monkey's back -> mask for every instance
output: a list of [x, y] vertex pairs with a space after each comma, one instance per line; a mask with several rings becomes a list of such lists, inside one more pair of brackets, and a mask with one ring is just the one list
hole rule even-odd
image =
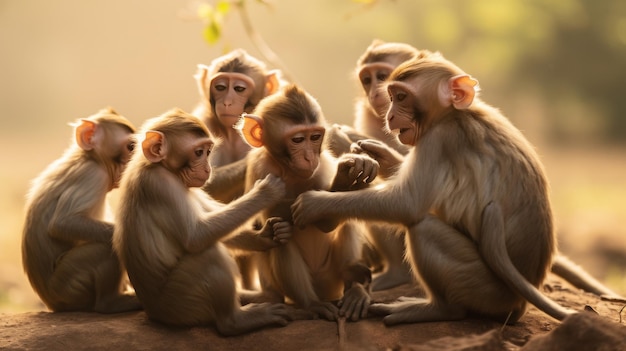
[[442, 141], [441, 152], [442, 164], [448, 166], [456, 181], [448, 182], [435, 201], [434, 210], [445, 217], [447, 222], [455, 224], [460, 231], [467, 234], [476, 242], [481, 241], [482, 211], [490, 202], [496, 202], [502, 209], [504, 218], [506, 242], [508, 253], [517, 269], [532, 283], [536, 285], [543, 279], [555, 248], [553, 222], [546, 176], [538, 156], [532, 146], [516, 128], [497, 110], [477, 100], [470, 110], [448, 116], [433, 128], [434, 136], [441, 136], [440, 132], [446, 130], [447, 139]]

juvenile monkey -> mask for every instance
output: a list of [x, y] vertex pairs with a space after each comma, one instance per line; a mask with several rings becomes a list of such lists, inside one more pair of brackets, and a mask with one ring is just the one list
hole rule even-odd
[[403, 63], [391, 74], [387, 88], [392, 103], [386, 115], [386, 127], [395, 133], [400, 142], [413, 147], [402, 164], [397, 175], [379, 186], [354, 192], [334, 193], [314, 191], [301, 194], [292, 207], [294, 224], [304, 225], [322, 218], [356, 218], [382, 220], [403, 225], [408, 231], [406, 243], [411, 264], [427, 291], [428, 298], [399, 301], [389, 304], [375, 304], [370, 307], [371, 312], [387, 315], [383, 323], [389, 324], [461, 319], [471, 312], [511, 322], [518, 320], [525, 312], [528, 301], [559, 321], [572, 312], [546, 298], [537, 288], [545, 277], [556, 250], [552, 215], [544, 170], [533, 148], [520, 132], [496, 109], [481, 101], [477, 95], [477, 81], [450, 62], [440, 58], [425, 58]]
[[[195, 76], [201, 100], [193, 113], [205, 122], [215, 142], [214, 151], [210, 160], [213, 174], [202, 188], [215, 199], [227, 203], [243, 194], [246, 168], [246, 157], [251, 148], [233, 127], [237, 122], [242, 113], [250, 113], [263, 98], [274, 93], [284, 84], [279, 70], [268, 70], [263, 62], [248, 54], [245, 50], [237, 49], [215, 59], [208, 65], [198, 65], [198, 70]], [[240, 269], [242, 286], [247, 289], [256, 289], [256, 268], [250, 260], [249, 253], [235, 249], [231, 251], [235, 256]], [[248, 247], [254, 251], [258, 248]]]
[[[322, 148], [326, 128], [325, 119], [318, 103], [307, 93], [296, 86], [288, 86], [277, 93], [264, 99], [255, 110], [255, 115], [245, 114], [239, 125], [243, 136], [255, 149], [250, 152], [246, 185], [249, 190], [257, 180], [272, 174], [279, 176], [286, 184], [286, 195], [283, 201], [267, 208], [260, 215], [261, 220], [276, 216], [290, 220], [290, 205], [299, 194], [310, 189], [335, 190], [349, 190], [364, 187], [376, 177], [378, 166], [375, 161], [364, 155], [344, 155], [337, 160]], [[367, 287], [371, 279], [371, 273], [360, 261], [363, 242], [359, 230], [359, 224], [353, 221], [325, 221], [321, 219], [313, 225], [292, 228], [291, 240], [284, 245], [257, 254], [263, 299], [282, 303], [286, 297], [294, 302], [297, 306], [330, 320], [336, 320], [341, 314], [353, 320], [365, 317], [370, 300]], [[341, 299], [339, 309], [334, 302]]]
[[263, 62], [250, 55], [244, 49], [237, 49], [215, 59], [208, 65], [198, 65], [198, 70], [195, 76], [200, 96], [200, 101], [192, 114], [202, 119], [207, 126], [215, 142], [214, 152], [210, 160], [213, 171], [211, 177], [203, 189], [209, 193], [213, 198], [226, 203], [242, 195], [244, 191], [245, 165], [245, 158], [251, 147], [242, 139], [233, 127], [237, 122], [242, 113], [250, 113], [263, 98], [274, 93], [284, 84], [279, 70], [268, 70]]
[[[291, 318], [285, 305], [251, 305], [241, 308], [235, 286], [235, 278], [238, 274], [235, 262], [220, 241], [226, 239], [254, 214], [278, 202], [285, 195], [285, 185], [279, 178], [270, 176], [259, 181], [249, 193], [226, 205], [217, 202], [199, 189], [210, 176], [211, 168], [208, 161], [213, 145], [206, 126], [197, 118], [178, 109], [173, 109], [158, 117], [146, 121], [142, 127], [140, 149], [132, 157], [121, 181], [120, 205], [117, 210], [119, 221], [114, 234], [115, 248], [123, 262], [137, 294], [150, 318], [167, 324], [193, 326], [213, 323], [222, 335], [236, 335], [264, 327], [286, 325]], [[291, 225], [271, 217], [258, 233], [249, 233], [267, 242], [268, 248], [280, 244], [273, 239]]]
[[75, 140], [60, 158], [51, 164], [34, 180], [27, 199], [22, 241], [22, 261], [24, 269], [33, 288], [48, 308], [53, 311], [94, 311], [104, 313], [122, 312], [141, 308], [136, 296], [122, 293], [122, 271], [117, 257], [112, 249], [113, 222], [106, 218], [106, 194], [118, 186], [121, 175], [129, 159], [134, 146], [131, 136], [135, 129], [127, 119], [108, 108], [73, 124]]

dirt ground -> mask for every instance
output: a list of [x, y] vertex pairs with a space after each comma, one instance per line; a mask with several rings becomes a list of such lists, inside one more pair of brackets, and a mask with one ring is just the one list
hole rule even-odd
[[[215, 350], [460, 350], [626, 350], [626, 300], [614, 302], [604, 300], [597, 296], [576, 290], [558, 278], [551, 275], [543, 289], [547, 295], [562, 305], [581, 312], [559, 323], [533, 307], [516, 324], [504, 326], [490, 320], [475, 318], [452, 322], [424, 323], [385, 327], [378, 316], [356, 322], [315, 320], [295, 321], [285, 327], [264, 329], [237, 337], [220, 337], [212, 327], [172, 328], [150, 321], [143, 312], [106, 315], [91, 313], [66, 313], [32, 312], [17, 314], [0, 314], [0, 350], [108, 350], [112, 349], [177, 351], [201, 348]], [[421, 295], [418, 285], [405, 285], [385, 292], [378, 292], [373, 295], [375, 301], [390, 301], [400, 296]]]

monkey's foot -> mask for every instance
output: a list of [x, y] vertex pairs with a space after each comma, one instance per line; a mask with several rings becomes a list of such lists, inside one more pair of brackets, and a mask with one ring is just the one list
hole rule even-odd
[[371, 289], [373, 291], [377, 291], [390, 289], [400, 285], [406, 284], [412, 282], [412, 277], [411, 273], [402, 267], [396, 268], [391, 268], [373, 278]]
[[103, 298], [97, 301], [94, 307], [94, 311], [100, 313], [119, 313], [138, 310], [144, 309], [141, 304], [135, 295], [127, 294], [122, 294]]
[[457, 306], [451, 306], [443, 304], [434, 304], [427, 299], [417, 298], [409, 298], [386, 304], [372, 304], [369, 309], [373, 314], [386, 315], [383, 319], [384, 325], [394, 325], [404, 323], [430, 322], [437, 321], [447, 321], [463, 319], [466, 315], [465, 310]]

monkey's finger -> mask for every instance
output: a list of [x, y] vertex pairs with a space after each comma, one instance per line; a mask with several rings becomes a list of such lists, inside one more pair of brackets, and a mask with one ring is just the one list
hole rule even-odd
[[379, 165], [375, 160], [367, 159], [369, 160], [364, 160], [362, 175], [361, 175], [359, 180], [364, 182], [371, 183], [376, 177], [378, 173]]
[[358, 143], [352, 143], [350, 149], [350, 153], [360, 154], [364, 152], [364, 151], [360, 146]]

